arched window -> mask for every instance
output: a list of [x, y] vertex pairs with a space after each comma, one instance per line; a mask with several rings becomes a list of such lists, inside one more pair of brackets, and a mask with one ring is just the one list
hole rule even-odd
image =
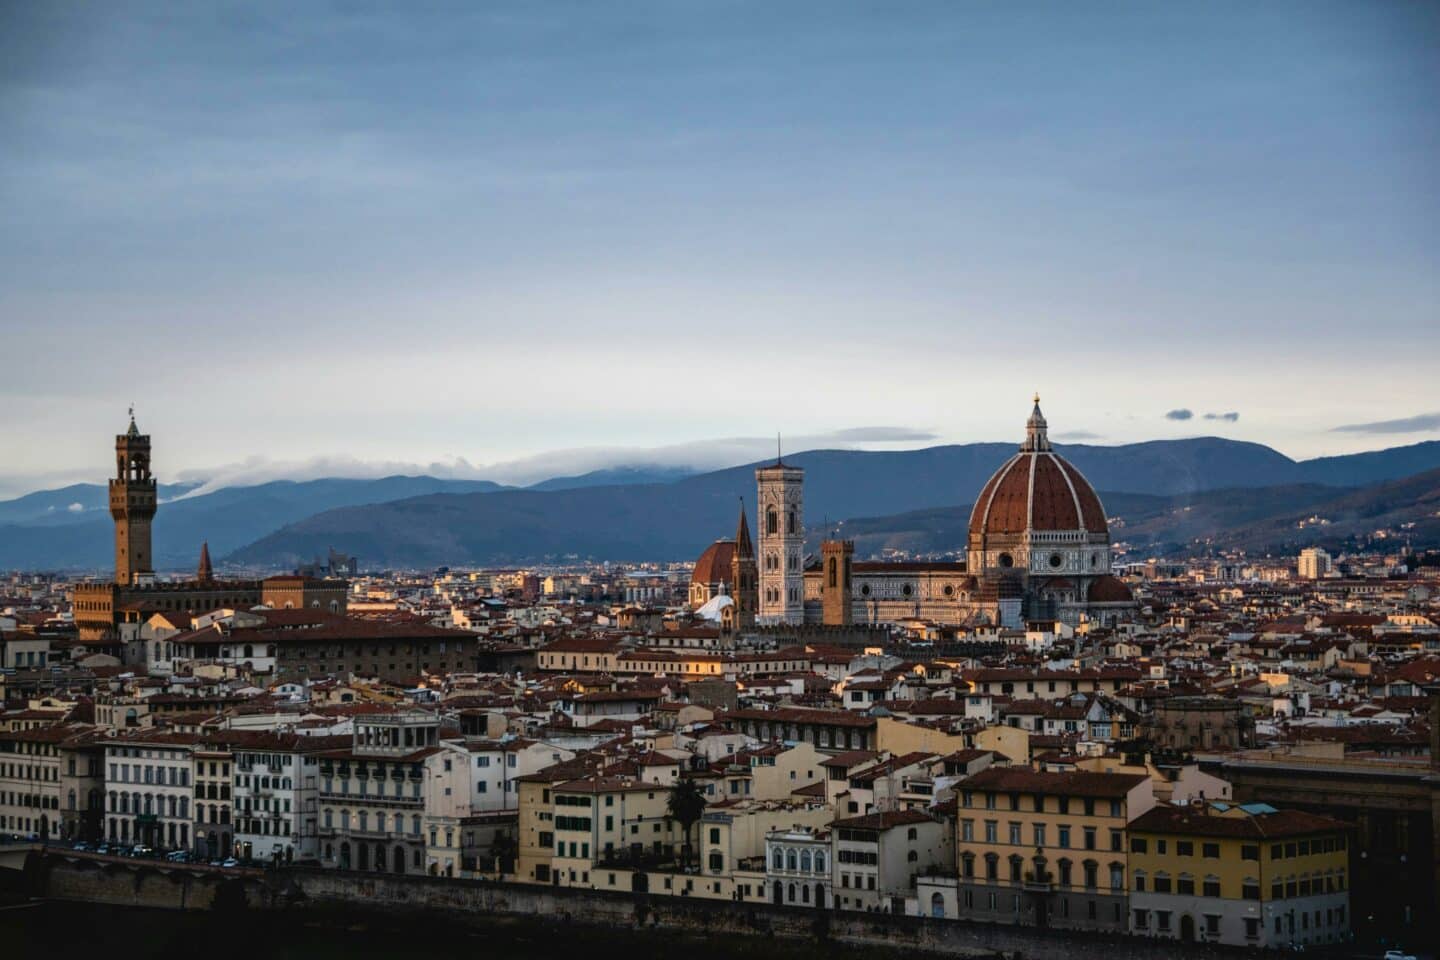
[[822, 851], [816, 851], [814, 858], [814, 870], [818, 873], [824, 873], [826, 869], [826, 854]]
[[910, 850], [907, 855], [907, 862], [918, 862], [918, 852], [914, 850]]
[[838, 588], [838, 565], [836, 557], [832, 556], [828, 558], [827, 567], [828, 588]]
[[786, 850], [786, 869], [792, 871], [797, 870], [797, 858], [796, 851], [792, 849]]
[[766, 533], [771, 535], [778, 534], [778, 513], [772, 508], [768, 508], [766, 514]]
[[805, 872], [810, 872], [812, 865], [812, 858], [810, 850], [804, 850], [800, 856], [800, 869]]
[[778, 847], [773, 850], [773, 868], [779, 870], [784, 868], [784, 855], [782, 850]]
[[917, 828], [913, 827], [909, 827], [907, 834], [907, 840], [913, 841], [917, 839], [918, 835]]
[[992, 882], [998, 880], [998, 855], [994, 853], [985, 853], [986, 869], [986, 873], [985, 880]]
[[792, 534], [796, 533], [797, 524], [796, 521], [796, 514], [794, 510], [789, 510], [787, 517], [787, 534]]
[[248, 659], [253, 657], [253, 646], [247, 643], [243, 648], [243, 657]]

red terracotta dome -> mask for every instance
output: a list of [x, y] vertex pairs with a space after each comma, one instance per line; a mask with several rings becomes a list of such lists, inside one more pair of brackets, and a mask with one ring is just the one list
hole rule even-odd
[[1129, 587], [1115, 576], [1107, 575], [1098, 578], [1090, 586], [1087, 599], [1089, 603], [1133, 603], [1134, 599]]
[[697, 561], [692, 572], [691, 584], [712, 584], [717, 583], [732, 584], [732, 563], [735, 551], [735, 541], [724, 539], [715, 542], [705, 550]]
[[969, 530], [971, 537], [1023, 534], [1026, 530], [1045, 531], [1083, 531], [1101, 535], [1108, 531], [1103, 506], [1090, 484], [1074, 466], [1052, 451], [1046, 435], [1046, 424], [1037, 402], [1027, 426], [1027, 438], [1021, 449], [994, 474], [983, 488], [973, 507]]

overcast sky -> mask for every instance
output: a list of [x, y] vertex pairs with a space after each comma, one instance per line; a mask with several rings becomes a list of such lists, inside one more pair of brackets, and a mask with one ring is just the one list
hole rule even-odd
[[546, 467], [593, 466], [655, 446], [723, 459], [710, 440], [775, 435], [891, 446], [1020, 438], [1031, 391], [1040, 390], [1054, 434], [1104, 443], [1208, 434], [1265, 442], [1297, 458], [1440, 438], [1440, 379], [1434, 374], [1440, 293], [1440, 5], [1429, 3], [990, 3], [696, 2], [369, 4], [36, 3], [0, 4], [0, 490], [108, 472], [111, 442], [133, 400], [165, 478], [248, 461], [254, 474], [446, 464], [459, 473], [555, 451]]

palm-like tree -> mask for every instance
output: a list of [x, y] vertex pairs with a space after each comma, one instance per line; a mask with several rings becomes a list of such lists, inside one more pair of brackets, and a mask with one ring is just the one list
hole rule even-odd
[[667, 803], [667, 815], [682, 826], [685, 838], [682, 850], [682, 869], [685, 865], [691, 850], [690, 837], [691, 828], [701, 819], [707, 802], [705, 797], [694, 780], [681, 778], [671, 789]]

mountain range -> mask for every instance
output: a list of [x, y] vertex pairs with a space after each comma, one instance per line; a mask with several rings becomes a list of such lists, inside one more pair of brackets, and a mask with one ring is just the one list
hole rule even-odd
[[[442, 564], [501, 564], [569, 557], [657, 561], [693, 557], [711, 540], [733, 533], [740, 500], [754, 500], [753, 464], [700, 474], [669, 467], [618, 467], [515, 489], [486, 481], [407, 477], [283, 481], [197, 493], [195, 485], [163, 486], [154, 532], [157, 567], [183, 570], [193, 564], [202, 540], [233, 565], [284, 568], [321, 556], [330, 547], [358, 556], [365, 566], [425, 567]], [[1291, 514], [1333, 503], [1353, 524], [1413, 513], [1425, 501], [1426, 480], [1385, 493], [1370, 488], [1440, 467], [1440, 442], [1297, 462], [1263, 445], [1208, 437], [1117, 446], [1057, 445], [1102, 494], [1109, 514], [1120, 519], [1114, 538], [1176, 549], [1194, 549], [1199, 539], [1242, 545], [1249, 529], [1284, 542]], [[1015, 451], [1014, 443], [976, 443], [897, 452], [818, 450], [786, 456], [786, 462], [806, 468], [806, 515], [816, 536], [851, 517], [842, 528], [863, 556], [890, 547], [922, 552], [949, 551], [963, 545], [968, 505], [991, 473]], [[81, 484], [0, 503], [0, 568], [104, 569], [111, 564], [111, 527], [104, 486]]]

